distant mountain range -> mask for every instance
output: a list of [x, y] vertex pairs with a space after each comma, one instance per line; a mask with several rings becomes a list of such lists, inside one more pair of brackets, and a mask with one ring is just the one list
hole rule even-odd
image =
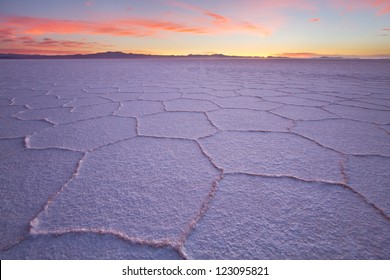
[[[62, 55], [55, 55], [23, 54], [0, 54], [0, 59], [136, 59], [167, 58], [208, 58], [212, 59], [231, 58], [235, 58], [240, 59], [244, 58], [257, 59], [290, 59], [290, 57], [284, 56], [269, 56], [265, 57], [255, 56], [232, 56], [221, 54], [212, 54], [208, 55], [200, 54], [178, 55], [160, 55], [140, 54], [117, 52], [101, 52], [103, 53], [84, 54]], [[312, 59], [343, 59], [343, 57], [323, 56], [321, 57], [315, 57]]]
[[[132, 59], [136, 58], [140, 59], [161, 58], [254, 58], [256, 57], [233, 56], [229, 56], [221, 54], [202, 55], [200, 54], [178, 55], [158, 55], [140, 54], [117, 52], [102, 52], [104, 53], [84, 54], [62, 55], [56, 55], [20, 54], [0, 54], [0, 59]], [[259, 56], [255, 58], [260, 58]]]

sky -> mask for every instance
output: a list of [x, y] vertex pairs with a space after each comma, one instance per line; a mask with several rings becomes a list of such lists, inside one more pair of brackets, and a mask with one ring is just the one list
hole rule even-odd
[[331, 56], [390, 57], [390, 0], [207, 0], [35, 0], [0, 0], [0, 53], [41, 54], [79, 54], [113, 51], [132, 53], [171, 55], [204, 54], [219, 54], [243, 56], [279, 56], [302, 57]]

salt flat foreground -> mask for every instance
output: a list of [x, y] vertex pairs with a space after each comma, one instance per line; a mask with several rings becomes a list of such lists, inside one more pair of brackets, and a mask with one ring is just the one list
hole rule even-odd
[[0, 210], [0, 259], [329, 259], [390, 259], [390, 61], [338, 60], [160, 60], [38, 60], [0, 61]]

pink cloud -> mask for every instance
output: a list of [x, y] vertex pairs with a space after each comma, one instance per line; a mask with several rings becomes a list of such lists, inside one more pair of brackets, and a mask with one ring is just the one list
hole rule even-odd
[[280, 11], [284, 9], [305, 10], [310, 11], [314, 11], [318, 10], [317, 6], [312, 1], [306, 0], [275, 0], [269, 1], [249, 0], [244, 1], [240, 1], [239, 4], [242, 7], [248, 7], [253, 10], [261, 13], [265, 14], [271, 11]]
[[312, 18], [308, 20], [311, 22], [316, 22], [320, 21], [320, 18]]
[[332, 0], [331, 2], [333, 6], [345, 12], [351, 12], [355, 10], [360, 10], [370, 8], [370, 9], [374, 9], [377, 11], [377, 15], [381, 16], [385, 14], [390, 13], [390, 1], [388, 0]]
[[[181, 20], [176, 16], [170, 20], [131, 17], [98, 21], [56, 19], [20, 16], [0, 16], [0, 42], [14, 45], [14, 47], [23, 46], [34, 48], [43, 47], [51, 50], [65, 48], [103, 48], [107, 45], [91, 43], [85, 41], [57, 40], [50, 38], [54, 35], [66, 35], [71, 34], [123, 36], [137, 37], [148, 36], [160, 36], [160, 32], [198, 34], [214, 34], [247, 33], [262, 36], [269, 36], [280, 25], [283, 20], [279, 15], [279, 9], [290, 8], [302, 10], [315, 10], [314, 6], [307, 0], [284, 0], [262, 1], [247, 0], [239, 3], [235, 2], [235, 7], [241, 11], [241, 6], [246, 6], [255, 14], [259, 12], [262, 16], [263, 23], [257, 22], [258, 15], [252, 18], [256, 23], [236, 12], [234, 17], [229, 17], [213, 10], [175, 0], [167, 0], [171, 6], [177, 7], [192, 12], [185, 14], [186, 18]], [[83, 3], [89, 7], [95, 4], [95, 0], [90, 0]], [[315, 22], [319, 20], [314, 18], [309, 21]], [[46, 38], [37, 40], [37, 36]], [[126, 7], [127, 12], [132, 7]]]
[[386, 31], [390, 31], [390, 28], [384, 28], [381, 30]]
[[22, 43], [23, 46], [32, 48], [37, 47], [44, 47], [50, 49], [56, 49], [61, 48], [72, 49], [72, 48], [77, 50], [80, 49], [91, 48], [89, 49], [104, 48], [111, 47], [112, 45], [96, 43], [96, 42], [77, 41], [71, 40], [57, 40], [50, 38], [36, 39], [32, 37], [22, 36], [23, 37], [18, 37], [13, 41], [17, 43]]
[[17, 17], [0, 17], [3, 26], [17, 30], [24, 34], [39, 35], [47, 33], [51, 33], [68, 34], [77, 33], [79, 30], [84, 29], [92, 28], [92, 24], [87, 22], [66, 20], [58, 20], [41, 18], [16, 16]]
[[87, 7], [89, 7], [95, 4], [95, 0], [89, 0], [91, 1], [87, 1], [83, 4]]
[[112, 45], [98, 43], [96, 42], [90, 42], [86, 40], [58, 40], [47, 37], [40, 39], [35, 38], [34, 35], [21, 35], [17, 33], [17, 30], [10, 28], [0, 28], [0, 42], [2, 45], [2, 53], [27, 53], [31, 54], [38, 53], [54, 54], [67, 53], [87, 53], [94, 52], [97, 50], [103, 50], [112, 47]]
[[[182, 2], [175, 0], [168, 0], [169, 5], [187, 10], [194, 11], [212, 19], [213, 26], [209, 26], [209, 31], [213, 30], [212, 34], [213, 33], [224, 32], [246, 32], [253, 33], [264, 36], [268, 36], [272, 33], [272, 29], [261, 24], [257, 24], [249, 22], [246, 20], [244, 21], [231, 18], [198, 6], [191, 4]], [[207, 20], [201, 22], [203, 25], [207, 24]]]
[[208, 10], [194, 5], [174, 0], [170, 0], [168, 3], [173, 6], [182, 8], [188, 10], [190, 10], [202, 13], [202, 14], [212, 18], [216, 24], [225, 23], [229, 22], [230, 20], [226, 17]]
[[162, 31], [180, 33], [205, 34], [217, 34], [223, 32], [245, 31], [253, 33], [256, 32], [263, 35], [269, 35], [271, 31], [264, 27], [245, 22], [234, 22], [228, 23], [228, 20], [223, 17], [213, 13], [209, 12], [208, 16], [215, 19], [214, 24], [211, 26], [202, 22], [189, 21], [194, 23], [191, 25], [173, 21], [160, 20], [141, 18], [129, 18], [98, 22], [42, 18], [17, 16], [9, 17], [0, 15], [0, 22], [4, 28], [16, 30], [18, 34], [33, 35], [58, 34], [102, 34], [116, 36], [153, 36]]
[[218, 24], [221, 23], [226, 23], [230, 21], [228, 18], [218, 14], [205, 10], [204, 13], [206, 15], [214, 19], [214, 23]]
[[150, 36], [154, 34], [158, 31], [185, 32], [190, 33], [210, 33], [213, 31], [207, 27], [195, 26], [189, 26], [185, 24], [178, 23], [167, 21], [134, 18], [100, 22], [91, 22], [75, 20], [68, 20], [28, 17], [0, 17], [0, 21], [5, 28], [17, 30], [19, 33], [31, 35], [58, 34], [106, 34], [116, 36]]
[[0, 47], [0, 53], [5, 54], [11, 54], [9, 53], [16, 54], [33, 54], [54, 55], [62, 55], [81, 54], [85, 54], [96, 53], [96, 51], [91, 50], [87, 51], [81, 50], [74, 51], [76, 50], [67, 50], [49, 49], [35, 48], [37, 49], [31, 48], [22, 48], [24, 47], [16, 48], [4, 48]]

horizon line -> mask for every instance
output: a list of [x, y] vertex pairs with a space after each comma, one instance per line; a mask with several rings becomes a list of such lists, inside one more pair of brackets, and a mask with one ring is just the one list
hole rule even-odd
[[[60, 53], [54, 54], [26, 53], [8, 52], [0, 53], [0, 59], [13, 58], [18, 58], [20, 59], [24, 57], [31, 58], [35, 57], [50, 58], [70, 58], [76, 56], [80, 58], [88, 58], [88, 56], [97, 56], [96, 59], [100, 56], [111, 56], [105, 58], [116, 58], [114, 56], [123, 56], [118, 58], [127, 58], [124, 56], [134, 56], [145, 57], [178, 58], [203, 57], [216, 58], [243, 58], [264, 59], [268, 58], [283, 59], [324, 59], [390, 59], [390, 54], [361, 55], [341, 55], [337, 54], [333, 55], [314, 53], [287, 53], [267, 55], [234, 55], [219, 53], [199, 53], [177, 54], [164, 54], [142, 53], [133, 52], [111, 51], [104, 52], [86, 53], [79, 52], [63, 54]], [[6, 57], [8, 56], [15, 56], [13, 57]], [[104, 58], [106, 57], [99, 57]]]

